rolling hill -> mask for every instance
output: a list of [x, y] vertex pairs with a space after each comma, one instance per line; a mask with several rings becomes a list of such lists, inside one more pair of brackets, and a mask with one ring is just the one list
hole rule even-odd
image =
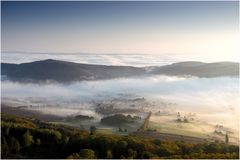
[[167, 75], [178, 76], [185, 75], [201, 77], [208, 77], [231, 76], [239, 76], [239, 63], [229, 62], [208, 63], [196, 62], [193, 61], [176, 63], [169, 65], [157, 67], [142, 67], [120, 66], [97, 65], [74, 63], [70, 62], [47, 59], [49, 60], [38, 61], [27, 63], [17, 64], [1, 63], [1, 75], [5, 76], [9, 79], [14, 81], [29, 82], [33, 82], [38, 81], [38, 82], [50, 80], [50, 81], [63, 82], [69, 82], [87, 80], [96, 80], [117, 78], [128, 77], [140, 76], [161, 75]]

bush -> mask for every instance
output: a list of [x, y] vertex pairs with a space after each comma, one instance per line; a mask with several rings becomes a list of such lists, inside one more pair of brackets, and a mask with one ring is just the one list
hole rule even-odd
[[24, 135], [23, 133], [22, 139], [22, 143], [23, 147], [28, 147], [34, 142], [33, 137], [34, 136], [31, 136], [29, 131], [28, 129], [25, 133]]

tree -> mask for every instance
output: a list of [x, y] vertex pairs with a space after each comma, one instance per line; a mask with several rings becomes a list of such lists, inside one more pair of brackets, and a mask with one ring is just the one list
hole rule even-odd
[[141, 158], [145, 159], [149, 159], [153, 157], [153, 154], [151, 152], [145, 151], [143, 153], [143, 157]]
[[35, 143], [37, 144], [35, 145], [40, 145], [41, 144], [41, 140], [39, 139], [37, 139]]
[[189, 122], [186, 116], [184, 116], [184, 121], [185, 123]]
[[229, 140], [228, 134], [226, 132], [225, 139], [225, 143], [228, 144]]
[[5, 138], [4, 137], [1, 143], [1, 154], [4, 155], [8, 155], [9, 152], [9, 148], [7, 142]]
[[120, 159], [126, 159], [123, 154], [122, 156], [121, 154]]
[[101, 158], [106, 158], [108, 153], [106, 152], [113, 147], [112, 146], [113, 141], [109, 138], [111, 137], [99, 137], [95, 139], [95, 145], [93, 145], [95, 149], [96, 147], [98, 151], [98, 157]]
[[24, 147], [28, 147], [34, 142], [33, 137], [32, 135], [31, 137], [29, 130], [28, 130], [24, 133], [26, 134], [23, 134], [22, 138], [22, 142]]
[[91, 126], [90, 129], [90, 135], [93, 135], [96, 131], [97, 128], [95, 126]]
[[42, 143], [55, 144], [61, 141], [62, 137], [62, 135], [58, 130], [50, 129], [41, 129], [39, 130], [41, 134], [41, 139]]
[[80, 159], [80, 157], [78, 153], [73, 153], [66, 158], [68, 159]]
[[12, 137], [10, 140], [9, 147], [10, 152], [14, 154], [18, 154], [20, 150], [20, 145], [17, 139], [16, 139]]
[[5, 135], [8, 136], [9, 134], [9, 127], [5, 127]]
[[130, 148], [128, 150], [128, 159], [132, 159], [136, 158], [137, 152]]
[[53, 136], [53, 141], [54, 139], [55, 143], [57, 143], [62, 139], [62, 135], [59, 131], [55, 130], [51, 130], [51, 136]]
[[155, 139], [153, 142], [155, 143], [153, 144], [160, 145], [162, 144], [162, 141], [158, 139]]
[[119, 127], [119, 132], [122, 132], [122, 128]]
[[64, 134], [62, 136], [62, 141], [65, 145], [66, 144], [68, 143], [70, 138]]
[[113, 158], [112, 151], [111, 150], [107, 150], [107, 154], [106, 158], [108, 159], [112, 159]]
[[126, 152], [127, 154], [127, 147], [128, 143], [126, 141], [122, 140], [121, 140], [117, 142], [114, 148], [114, 156], [118, 158], [123, 159], [120, 157], [125, 155]]
[[80, 150], [79, 154], [80, 158], [88, 159], [92, 159], [97, 158], [95, 156], [95, 152], [93, 150], [89, 149], [83, 149], [81, 150]]
[[181, 122], [182, 121], [181, 118], [180, 112], [178, 112], [177, 115], [177, 122]]
[[177, 113], [177, 118], [181, 118], [180, 112]]
[[123, 149], [125, 149], [127, 147], [128, 143], [125, 141], [119, 141], [117, 144], [118, 148]]

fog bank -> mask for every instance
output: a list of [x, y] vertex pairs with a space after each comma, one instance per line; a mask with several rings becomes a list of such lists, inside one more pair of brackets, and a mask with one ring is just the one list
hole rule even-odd
[[[227, 121], [233, 123], [230, 125], [236, 127], [238, 119], [239, 94], [238, 87], [239, 78], [224, 77], [212, 78], [181, 77], [159, 76], [152, 76], [139, 79], [133, 78], [127, 78], [99, 81], [88, 81], [78, 82], [67, 85], [55, 83], [42, 84], [20, 83], [8, 81], [2, 81], [2, 103], [6, 103], [17, 106], [22, 105], [34, 105], [31, 109], [40, 110], [41, 112], [60, 115], [85, 114], [95, 116], [94, 109], [94, 105], [97, 103], [107, 103], [117, 99], [119, 104], [118, 107], [123, 107], [133, 105], [129, 103], [126, 100], [137, 98], [144, 98], [148, 104], [142, 107], [147, 110], [157, 111], [161, 109], [168, 109], [172, 111], [182, 111], [201, 113], [204, 118], [210, 121], [212, 115], [216, 115], [214, 119], [220, 122], [225, 121], [224, 117], [227, 118]], [[139, 106], [143, 104], [136, 104]]]

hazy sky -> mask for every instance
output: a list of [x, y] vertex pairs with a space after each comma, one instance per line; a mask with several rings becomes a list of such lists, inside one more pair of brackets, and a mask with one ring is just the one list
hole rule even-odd
[[147, 53], [156, 54], [177, 53], [198, 54], [212, 56], [232, 56], [234, 58], [239, 50], [237, 46], [238, 18], [239, 2], [1, 2], [2, 24], [2, 51], [19, 51], [42, 52], [73, 52], [106, 53]]

